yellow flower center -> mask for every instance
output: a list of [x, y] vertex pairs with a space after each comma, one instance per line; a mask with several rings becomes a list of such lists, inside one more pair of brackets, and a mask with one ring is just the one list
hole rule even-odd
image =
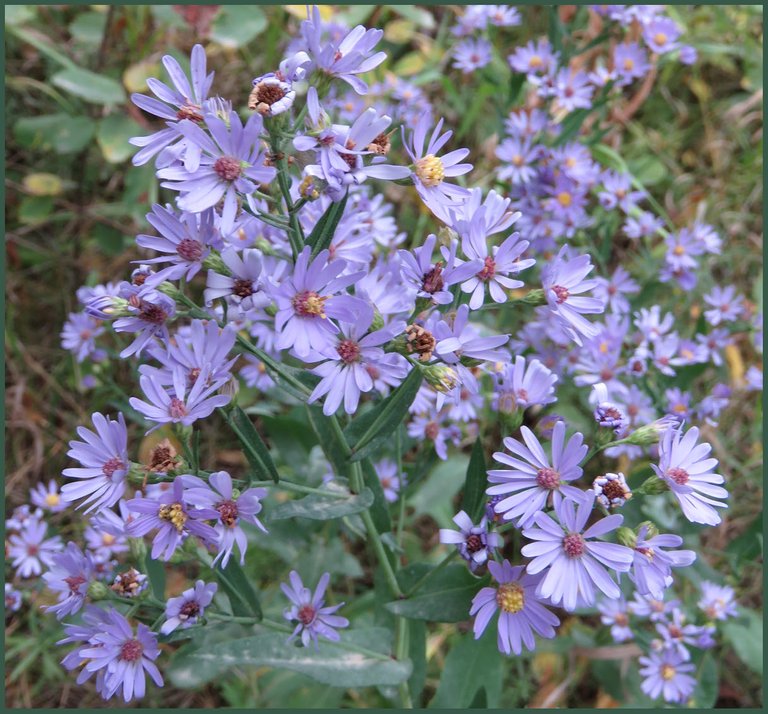
[[183, 530], [184, 525], [188, 517], [180, 503], [175, 503], [173, 504], [161, 506], [158, 513], [158, 517], [163, 520], [169, 521], [176, 529], [180, 534]]
[[656, 45], [663, 46], [667, 41], [667, 36], [664, 32], [660, 32], [654, 35], [654, 41]]
[[599, 350], [602, 354], [606, 354], [608, 351], [609, 347], [607, 341], [602, 341], [599, 346]]
[[576, 164], [576, 159], [572, 157], [570, 157], [566, 159], [565, 163], [566, 167], [571, 168], [573, 168]]
[[572, 197], [570, 193], [565, 191], [557, 194], [557, 200], [561, 206], [565, 207], [569, 207], [572, 202]]
[[529, 67], [534, 68], [539, 67], [543, 65], [543, 59], [537, 55], [533, 55], [529, 60]]
[[524, 159], [522, 155], [518, 154], [516, 154], [512, 159], [512, 164], [518, 167], [522, 166], [524, 163]]
[[59, 505], [60, 501], [60, 496], [55, 493], [48, 493], [45, 498], [46, 505], [50, 507], [55, 507]]
[[675, 668], [669, 664], [664, 664], [661, 668], [661, 675], [663, 679], [667, 681], [672, 679], [675, 676], [676, 672]]
[[422, 183], [427, 187], [434, 187], [440, 184], [443, 180], [445, 175], [443, 163], [439, 157], [430, 154], [416, 161], [415, 169], [415, 173]]
[[685, 250], [683, 246], [679, 245], [678, 245], [673, 249], [673, 253], [678, 256], [684, 255], [685, 251]]
[[102, 542], [104, 546], [111, 546], [115, 542], [116, 538], [114, 535], [105, 532], [102, 536]]
[[631, 71], [634, 67], [634, 61], [630, 58], [626, 58], [623, 64], [625, 71]]
[[523, 609], [525, 601], [523, 588], [517, 583], [506, 583], [499, 586], [496, 596], [497, 603], [504, 612], [511, 613], [515, 613], [519, 612]]

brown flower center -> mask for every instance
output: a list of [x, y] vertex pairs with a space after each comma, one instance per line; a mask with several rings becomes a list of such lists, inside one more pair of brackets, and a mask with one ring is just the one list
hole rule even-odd
[[423, 278], [422, 287], [423, 291], [432, 294], [442, 291], [444, 284], [442, 276], [442, 262], [438, 262], [431, 270], [424, 274]]
[[418, 353], [420, 362], [428, 362], [432, 357], [433, 351], [436, 345], [436, 341], [433, 335], [428, 331], [422, 327], [411, 323], [406, 329], [405, 334], [409, 353]]
[[238, 516], [238, 508], [235, 502], [231, 501], [225, 501], [217, 505], [217, 509], [220, 515], [221, 520], [223, 524], [229, 527], [233, 527], [236, 525]]
[[558, 487], [560, 480], [560, 474], [554, 469], [548, 467], [537, 470], [536, 481], [540, 487], [550, 490], [554, 490]]
[[343, 362], [350, 364], [357, 361], [360, 355], [360, 349], [358, 343], [349, 339], [341, 340], [337, 347], [337, 351]]
[[152, 324], [161, 325], [167, 320], [167, 313], [159, 306], [150, 302], [142, 301], [139, 310], [139, 317], [143, 320]]
[[253, 281], [246, 279], [235, 279], [233, 287], [233, 294], [243, 299], [247, 298], [254, 294]]
[[472, 534], [467, 538], [466, 543], [467, 549], [472, 553], [479, 551], [483, 548], [483, 544], [480, 536], [476, 534]]
[[679, 467], [675, 467], [667, 470], [667, 476], [673, 480], [676, 484], [681, 485], [685, 485], [688, 481], [690, 477], [687, 471]]
[[242, 174], [242, 167], [240, 161], [234, 157], [230, 156], [222, 156], [214, 163], [213, 168], [216, 174], [224, 180], [232, 182], [239, 178]]
[[478, 278], [483, 281], [490, 281], [495, 275], [496, 265], [494, 260], [488, 255], [484, 260], [484, 267], [477, 275]]
[[139, 641], [135, 639], [127, 640], [122, 646], [119, 656], [120, 660], [131, 662], [135, 661], [141, 658], [143, 651], [143, 647]]
[[560, 304], [564, 303], [570, 295], [568, 289], [564, 287], [559, 285], [552, 286], [552, 290], [555, 294], [557, 298], [557, 303]]
[[176, 397], [172, 397], [169, 404], [169, 414], [172, 418], [177, 419], [181, 419], [188, 415], [188, 411], [185, 405], [181, 400]]
[[296, 314], [302, 317], [318, 317], [325, 318], [324, 308], [324, 304], [328, 297], [322, 297], [317, 293], [313, 291], [304, 291], [295, 295], [292, 300], [292, 305]]
[[198, 241], [188, 238], [183, 238], [177, 246], [177, 252], [179, 256], [185, 260], [192, 262], [197, 261], [201, 258], [203, 250], [202, 246]]
[[306, 626], [312, 623], [315, 617], [316, 613], [315, 608], [311, 604], [307, 604], [302, 606], [298, 611], [298, 618], [301, 623]]
[[563, 548], [566, 554], [571, 558], [576, 558], [582, 556], [586, 550], [585, 546], [585, 542], [581, 534], [575, 533], [568, 533], [563, 539]]
[[112, 477], [115, 471], [121, 470], [125, 470], [125, 465], [123, 461], [117, 457], [113, 457], [103, 465], [102, 470], [103, 474], [108, 478]]
[[179, 619], [185, 621], [198, 615], [200, 611], [199, 603], [195, 600], [187, 600], [182, 606], [179, 613]]

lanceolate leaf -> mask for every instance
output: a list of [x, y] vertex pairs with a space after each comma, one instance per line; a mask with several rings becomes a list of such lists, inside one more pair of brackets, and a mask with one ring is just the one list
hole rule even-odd
[[165, 591], [166, 575], [164, 566], [162, 562], [152, 559], [148, 551], [145, 558], [145, 567], [152, 589], [154, 596], [162, 602], [165, 598]]
[[321, 407], [314, 405], [306, 405], [309, 421], [317, 437], [318, 443], [338, 476], [347, 477], [349, 467], [343, 447], [337, 439], [329, 419], [323, 415]]
[[[464, 563], [455, 563], [447, 566], [433, 576], [411, 597], [387, 603], [384, 607], [394, 614], [410, 618], [438, 622], [457, 622], [469, 619], [469, 612], [471, 600], [483, 584], [483, 580], [472, 576]], [[418, 563], [404, 569], [399, 576], [403, 590], [406, 591], [435, 566]]]
[[287, 641], [287, 635], [282, 633], [267, 633], [198, 648], [175, 659], [166, 672], [176, 687], [197, 687], [239, 667], [269, 667], [286, 669], [302, 673], [322, 683], [339, 687], [392, 686], [407, 680], [411, 672], [411, 661], [398, 661], [389, 657], [391, 632], [381, 627], [342, 632], [339, 644], [320, 639], [318, 647], [297, 647]]
[[311, 247], [311, 254], [313, 258], [320, 252], [330, 246], [337, 227], [343, 215], [347, 203], [348, 193], [337, 203], [332, 203], [320, 218], [310, 234], [306, 238], [305, 243]]
[[374, 466], [370, 459], [365, 459], [362, 464], [362, 472], [365, 485], [372, 491], [374, 498], [373, 504], [370, 509], [370, 513], [375, 526], [379, 533], [388, 533], [392, 530], [392, 526], [387, 503], [382, 485]]
[[344, 495], [336, 493], [331, 494], [327, 497], [317, 494], [311, 494], [303, 498], [290, 501], [280, 504], [271, 510], [269, 520], [273, 521], [296, 517], [317, 520], [328, 520], [361, 512], [371, 506], [374, 500], [374, 496], [370, 489], [365, 488], [358, 494], [353, 494], [348, 492]]
[[228, 563], [226, 568], [214, 567], [213, 572], [222, 588], [229, 598], [233, 614], [237, 616], [262, 618], [262, 612], [257, 592], [253, 585], [244, 572], [233, 554]]
[[422, 382], [422, 375], [418, 368], [414, 368], [402, 383], [388, 397], [375, 407], [352, 422], [345, 431], [346, 438], [352, 449], [351, 461], [359, 461], [375, 451], [382, 443], [388, 439], [405, 418]]
[[238, 437], [244, 448], [246, 456], [253, 470], [260, 478], [265, 479], [271, 478], [275, 483], [279, 483], [279, 476], [275, 465], [270, 455], [267, 447], [253, 425], [249, 418], [240, 407], [235, 406], [228, 413], [224, 412], [228, 423]]
[[487, 484], [486, 466], [481, 439], [478, 437], [474, 444], [467, 471], [463, 497], [463, 509], [475, 523], [481, 516], [485, 500], [485, 491]]

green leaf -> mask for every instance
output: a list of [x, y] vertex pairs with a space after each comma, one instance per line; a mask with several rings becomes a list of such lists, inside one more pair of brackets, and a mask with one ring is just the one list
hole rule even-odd
[[215, 576], [229, 598], [232, 609], [232, 613], [236, 616], [262, 618], [262, 610], [257, 592], [253, 584], [246, 575], [233, 554], [225, 568], [216, 567], [212, 569]]
[[389, 9], [414, 23], [421, 28], [428, 30], [432, 30], [435, 26], [435, 20], [433, 15], [428, 10], [411, 5], [384, 5]]
[[95, 122], [86, 117], [71, 117], [64, 113], [19, 119], [15, 124], [14, 135], [17, 140], [24, 148], [36, 150], [52, 150], [59, 154], [69, 154], [81, 151], [91, 142], [96, 128]]
[[586, 109], [576, 109], [567, 115], [561, 124], [561, 132], [553, 142], [553, 147], [559, 147], [571, 140], [579, 131], [590, 110]]
[[145, 569], [151, 585], [154, 596], [159, 600], [164, 601], [165, 597], [166, 574], [164, 566], [162, 562], [152, 559], [148, 551], [145, 558]]
[[266, 445], [254, 427], [250, 419], [239, 406], [235, 406], [228, 412], [221, 410], [230, 427], [237, 436], [244, 448], [246, 456], [255, 474], [262, 479], [272, 479], [275, 483], [279, 483], [279, 475]]
[[309, 235], [304, 242], [311, 247], [311, 256], [314, 257], [322, 251], [330, 246], [337, 227], [343, 215], [348, 199], [348, 191], [338, 203], [332, 203], [326, 210], [320, 218]]
[[106, 117], [99, 122], [97, 133], [97, 141], [106, 160], [111, 163], [121, 163], [129, 158], [135, 152], [135, 148], [127, 140], [142, 133], [142, 129], [138, 123], [125, 114], [113, 114]]
[[388, 503], [384, 494], [384, 490], [375, 468], [370, 459], [365, 459], [362, 464], [362, 468], [363, 480], [365, 484], [372, 492], [374, 497], [374, 501], [370, 509], [370, 513], [375, 526], [379, 533], [389, 533], [392, 529], [392, 525], [389, 513]]
[[[483, 580], [472, 576], [464, 563], [449, 564], [434, 575], [411, 597], [387, 603], [385, 607], [390, 612], [407, 618], [437, 622], [461, 622], [469, 619], [469, 611], [472, 599], [482, 585]], [[399, 577], [403, 590], [407, 592], [418, 580], [435, 567], [424, 563], [419, 563], [410, 566], [402, 571]]]
[[410, 693], [415, 706], [419, 706], [422, 692], [426, 681], [426, 622], [418, 620], [407, 620], [406, 624], [408, 632], [408, 653], [412, 663], [413, 670], [408, 682]]
[[370, 507], [374, 500], [374, 496], [370, 489], [365, 488], [358, 494], [353, 494], [340, 488], [336, 482], [330, 482], [325, 486], [329, 491], [335, 487], [335, 495], [323, 496], [319, 494], [311, 494], [303, 498], [289, 501], [278, 505], [272, 509], [269, 519], [271, 521], [293, 518], [305, 518], [313, 520], [329, 520], [361, 512]]
[[121, 84], [114, 79], [80, 68], [68, 68], [55, 73], [51, 79], [52, 83], [65, 91], [90, 103], [106, 105], [120, 104], [125, 101], [125, 93]]
[[[438, 523], [448, 525], [455, 513], [453, 499], [463, 485], [468, 466], [468, 458], [463, 455], [456, 455], [445, 461], [440, 461], [434, 468], [424, 483], [419, 486], [409, 502], [417, 514], [427, 514], [433, 517]], [[413, 485], [415, 479], [409, 479], [409, 485]]]
[[458, 644], [453, 647], [446, 658], [437, 690], [435, 695], [429, 704], [429, 708], [467, 708], [471, 706], [482, 688], [485, 692], [485, 708], [497, 708], [502, 686], [504, 659], [499, 655], [494, 628], [489, 628], [479, 640], [473, 639], [472, 633], [466, 633]]
[[311, 426], [317, 437], [318, 443], [321, 447], [323, 452], [333, 468], [337, 476], [348, 477], [349, 464], [344, 451], [338, 440], [334, 431], [330, 425], [330, 420], [323, 415], [321, 407], [314, 405], [306, 405], [307, 412]]
[[310, 395], [319, 378], [306, 372], [283, 364], [265, 352], [242, 337], [238, 337], [238, 342], [242, 347], [255, 356], [263, 363], [268, 373], [278, 386], [298, 400], [303, 401]]
[[21, 223], [31, 225], [45, 220], [52, 214], [54, 207], [54, 199], [50, 196], [25, 196], [19, 204], [18, 213], [18, 219]]
[[[269, 436], [272, 447], [277, 449], [284, 462], [296, 472], [301, 473], [306, 467], [310, 451], [314, 443], [313, 435], [307, 427], [306, 420], [298, 420], [285, 415], [278, 417], [263, 415], [261, 420]], [[303, 411], [298, 413], [303, 417]]]
[[749, 668], [761, 675], [763, 671], [763, 619], [759, 613], [742, 607], [741, 615], [738, 619], [726, 621], [722, 626], [724, 638], [730, 643], [737, 655]]
[[410, 661], [397, 661], [390, 657], [391, 632], [380, 627], [340, 632], [341, 640], [337, 643], [321, 639], [317, 647], [298, 647], [286, 642], [286, 635], [282, 633], [266, 633], [200, 648], [187, 654], [182, 650], [166, 671], [174, 686], [185, 688], [197, 687], [239, 667], [270, 667], [290, 670], [304, 674], [322, 683], [338, 687], [355, 687], [397, 685], [407, 679], [412, 671]]
[[253, 40], [267, 28], [267, 20], [262, 10], [252, 5], [232, 6], [224, 5], [221, 9], [213, 23], [211, 31], [211, 39], [226, 47], [237, 48], [244, 46]]
[[413, 368], [408, 376], [388, 397], [364, 414], [352, 421], [344, 432], [348, 442], [352, 447], [351, 461], [359, 461], [378, 449], [391, 435], [405, 418], [422, 382], [422, 374], [418, 368]]
[[481, 440], [478, 436], [473, 447], [465, 479], [463, 499], [463, 509], [475, 523], [481, 517], [485, 502], [485, 490], [487, 486], [487, 479], [485, 459]]
[[89, 11], [78, 15], [69, 25], [69, 32], [76, 40], [83, 44], [95, 47], [101, 43], [104, 31], [106, 20], [106, 12]]
[[27, 5], [9, 5], [5, 7], [5, 24], [12, 26], [19, 25], [34, 19], [35, 15], [35, 11], [34, 8]]
[[711, 653], [705, 654], [696, 670], [697, 685], [692, 695], [692, 706], [698, 709], [709, 709], [713, 708], [717, 699], [719, 691], [719, 676], [718, 665]]

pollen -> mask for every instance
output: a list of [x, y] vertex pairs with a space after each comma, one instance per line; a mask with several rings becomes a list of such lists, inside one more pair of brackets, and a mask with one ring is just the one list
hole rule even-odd
[[119, 659], [125, 661], [132, 662], [140, 659], [143, 653], [143, 647], [139, 641], [135, 639], [127, 640], [122, 646], [119, 655]]
[[581, 534], [577, 533], [568, 533], [563, 539], [563, 548], [567, 556], [571, 558], [576, 558], [582, 556], [585, 551], [585, 542]]
[[537, 471], [536, 482], [539, 486], [548, 490], [553, 490], [557, 488], [560, 480], [560, 474], [555, 470], [551, 468], [542, 468]]
[[676, 669], [672, 665], [668, 664], [663, 664], [660, 670], [661, 677], [666, 681], [668, 681], [674, 678], [676, 674]]
[[416, 175], [426, 187], [434, 187], [439, 185], [443, 180], [445, 176], [444, 166], [441, 159], [434, 155], [430, 154], [416, 161], [415, 170]]
[[56, 493], [48, 493], [45, 498], [45, 502], [47, 506], [51, 507], [55, 507], [59, 505], [60, 501], [60, 496]]
[[525, 602], [525, 597], [523, 588], [517, 583], [506, 583], [500, 585], [497, 591], [496, 598], [497, 603], [503, 612], [514, 614], [523, 610]]
[[162, 505], [158, 512], [158, 517], [162, 520], [170, 522], [180, 534], [183, 531], [184, 525], [188, 517], [180, 503], [175, 503], [168, 505]]
[[292, 301], [292, 304], [296, 314], [302, 317], [319, 317], [325, 319], [324, 305], [326, 298], [313, 291], [304, 291], [295, 295]]
[[240, 161], [234, 157], [230, 156], [223, 156], [216, 160], [213, 166], [214, 172], [225, 181], [234, 181], [242, 176], [242, 166]]
[[668, 39], [666, 34], [662, 32], [654, 34], [654, 43], [659, 46], [663, 46], [666, 44]]
[[674, 255], [680, 256], [684, 255], [685, 251], [684, 247], [680, 245], [677, 245], [673, 250]]
[[530, 69], [541, 67], [544, 63], [542, 58], [538, 55], [532, 55], [529, 60], [529, 67]]
[[671, 479], [678, 485], [685, 485], [688, 481], [690, 477], [688, 472], [680, 467], [675, 467], [668, 470], [666, 475]]
[[562, 207], [566, 208], [570, 206], [572, 202], [572, 195], [568, 192], [564, 191], [557, 194], [556, 198], [558, 202]]

